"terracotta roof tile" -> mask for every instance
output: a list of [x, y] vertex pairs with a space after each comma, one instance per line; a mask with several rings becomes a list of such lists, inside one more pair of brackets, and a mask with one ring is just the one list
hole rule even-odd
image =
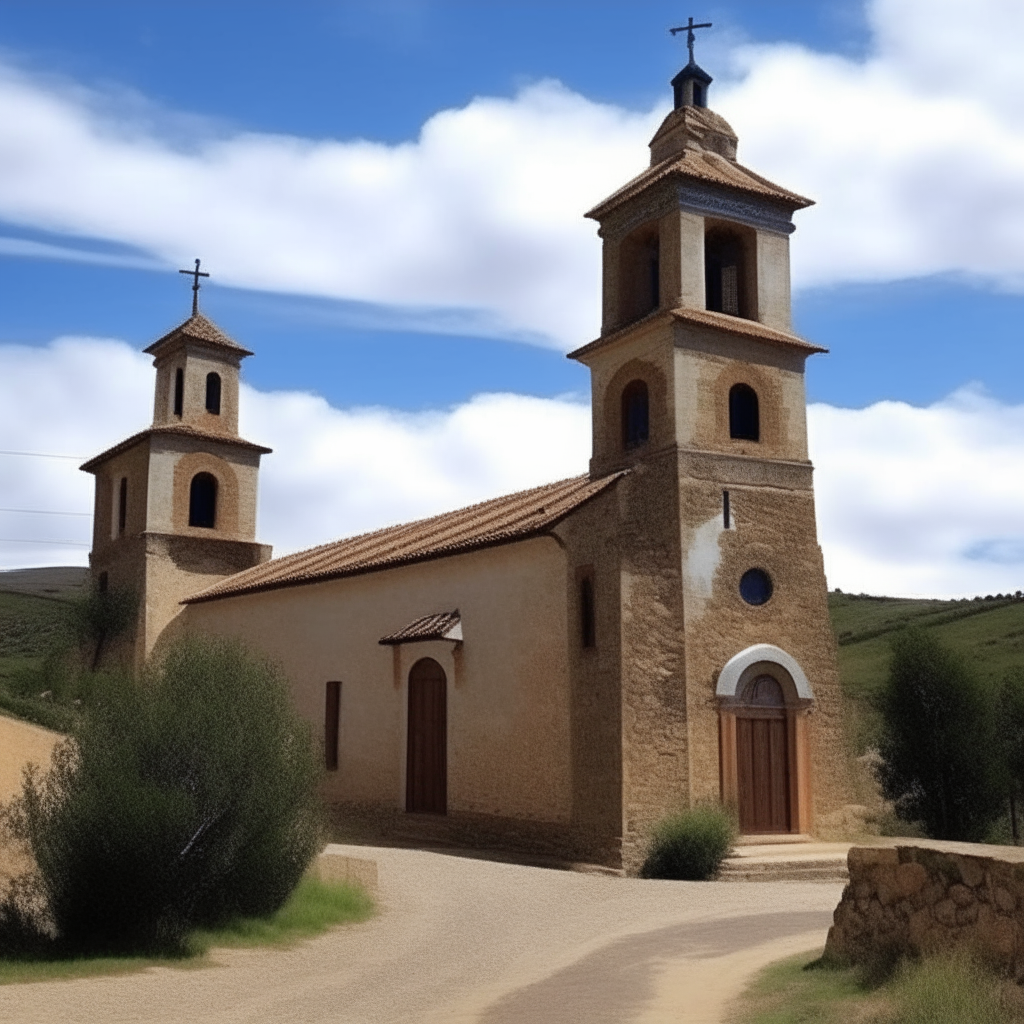
[[669, 310], [655, 310], [640, 319], [625, 325], [567, 354], [567, 358], [576, 359], [587, 356], [618, 339], [647, 321], [669, 318], [730, 333], [744, 335], [777, 344], [798, 348], [810, 354], [828, 352], [826, 348], [814, 344], [793, 334], [768, 327], [756, 321], [717, 312], [686, 307], [679, 307]]
[[176, 435], [237, 446], [265, 454], [271, 453], [272, 449], [241, 438], [198, 429], [187, 424], [169, 424], [150, 427], [129, 437], [87, 461], [79, 467], [83, 471], [92, 472], [108, 459], [127, 450], [148, 437], [155, 435]]
[[418, 642], [432, 640], [443, 640], [462, 641], [461, 618], [460, 613], [457, 609], [451, 612], [434, 613], [415, 620], [396, 632], [384, 636], [377, 642], [382, 645], [396, 645], [408, 642]]
[[249, 356], [254, 354], [233, 340], [211, 321], [198, 312], [163, 336], [144, 350], [147, 354], [159, 355], [161, 349], [182, 338], [196, 340], [212, 346], [228, 350], [240, 356]]
[[781, 187], [740, 164], [711, 151], [690, 149], [679, 156], [670, 157], [644, 171], [588, 212], [585, 217], [599, 220], [617, 207], [653, 184], [673, 175], [700, 180], [776, 200], [795, 210], [813, 205], [813, 201]]
[[311, 583], [370, 572], [515, 541], [544, 533], [567, 515], [609, 487], [625, 473], [619, 472], [594, 481], [586, 475], [505, 496], [417, 522], [382, 529], [285, 556], [240, 572], [187, 599], [184, 603], [196, 603], [236, 595]]

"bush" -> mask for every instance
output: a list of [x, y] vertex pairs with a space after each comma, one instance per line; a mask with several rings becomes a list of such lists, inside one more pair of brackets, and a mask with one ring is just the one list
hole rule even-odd
[[57, 748], [48, 776], [27, 775], [22, 797], [4, 812], [8, 828], [29, 846], [37, 866], [31, 888], [11, 889], [0, 909], [0, 946], [33, 945], [25, 939], [26, 919], [63, 954], [112, 954], [181, 951], [191, 929], [217, 927], [236, 917], [266, 917], [283, 905], [319, 847], [322, 831], [317, 786], [320, 770], [308, 727], [293, 711], [283, 679], [271, 665], [224, 641], [189, 639], [171, 649], [162, 665], [149, 668], [141, 681], [109, 679], [67, 741]]
[[641, 872], [641, 877], [689, 880], [706, 880], [715, 876], [738, 835], [736, 823], [727, 810], [719, 806], [700, 806], [662, 819], [654, 829], [651, 846]]
[[884, 796], [893, 802], [902, 819], [922, 822], [932, 839], [982, 841], [1002, 807], [1002, 785], [998, 746], [990, 697], [962, 657], [919, 628], [903, 629], [893, 640], [890, 673], [877, 701], [882, 718], [881, 759], [878, 774]]

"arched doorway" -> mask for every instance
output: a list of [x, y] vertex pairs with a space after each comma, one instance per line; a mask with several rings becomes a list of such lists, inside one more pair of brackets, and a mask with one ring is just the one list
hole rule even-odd
[[791, 832], [789, 747], [785, 699], [781, 685], [772, 675], [762, 674], [749, 681], [736, 712], [737, 803], [740, 831], [745, 834]]
[[422, 658], [413, 665], [408, 678], [408, 720], [407, 739], [406, 812], [445, 814], [447, 809], [447, 682], [445, 672], [437, 662], [430, 658]]
[[757, 643], [733, 656], [722, 668], [715, 687], [719, 710], [720, 768], [721, 797], [725, 803], [737, 809], [741, 834], [810, 833], [812, 826], [812, 763], [810, 754], [808, 713], [814, 705], [814, 693], [801, 666], [789, 653], [773, 645]]

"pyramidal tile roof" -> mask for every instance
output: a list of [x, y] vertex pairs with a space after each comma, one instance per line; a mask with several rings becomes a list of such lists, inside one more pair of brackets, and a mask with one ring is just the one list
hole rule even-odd
[[186, 599], [183, 603], [198, 603], [231, 596], [312, 583], [376, 571], [524, 539], [544, 533], [576, 509], [614, 484], [626, 473], [620, 472], [595, 480], [585, 475], [509, 495], [420, 521], [386, 528], [285, 556], [237, 573]]
[[230, 434], [222, 434], [211, 431], [206, 431], [187, 424], [178, 423], [153, 426], [130, 436], [117, 444], [90, 459], [79, 467], [81, 471], [92, 472], [108, 459], [129, 449], [146, 438], [164, 435], [189, 437], [208, 442], [231, 445], [265, 454], [271, 453], [272, 449]]
[[795, 210], [814, 205], [813, 201], [779, 186], [737, 162], [709, 150], [689, 149], [680, 155], [669, 157], [644, 171], [585, 214], [586, 218], [601, 219], [617, 207], [660, 180], [675, 176], [694, 179], [774, 200]]
[[254, 354], [236, 342], [227, 335], [216, 325], [202, 314], [196, 313], [146, 348], [144, 351], [148, 354], [159, 355], [161, 350], [173, 343], [182, 340], [192, 340], [201, 342], [209, 346], [220, 348], [233, 352], [240, 356], [248, 356]]

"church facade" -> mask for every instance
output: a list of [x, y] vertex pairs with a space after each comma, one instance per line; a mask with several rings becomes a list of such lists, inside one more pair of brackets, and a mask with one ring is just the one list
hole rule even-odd
[[529, 849], [636, 869], [652, 823], [667, 812], [707, 800], [735, 806], [743, 833], [807, 834], [848, 800], [839, 686], [806, 440], [804, 363], [820, 349], [792, 333], [788, 251], [793, 213], [810, 203], [740, 165], [730, 125], [704, 105], [710, 78], [692, 62], [674, 80], [676, 105], [651, 141], [651, 167], [591, 211], [603, 241], [603, 323], [600, 337], [569, 355], [591, 369], [594, 452], [588, 474], [415, 523], [389, 528], [273, 560], [255, 540], [256, 476], [263, 449], [237, 435], [238, 365], [247, 352], [198, 314], [150, 348], [158, 368], [154, 425], [83, 466], [97, 476], [93, 571], [101, 585], [135, 586], [143, 599], [135, 654], [144, 658], [161, 639], [192, 630], [236, 637], [281, 663], [298, 706], [324, 742], [327, 799], [381, 835], [439, 834], [452, 841]]

